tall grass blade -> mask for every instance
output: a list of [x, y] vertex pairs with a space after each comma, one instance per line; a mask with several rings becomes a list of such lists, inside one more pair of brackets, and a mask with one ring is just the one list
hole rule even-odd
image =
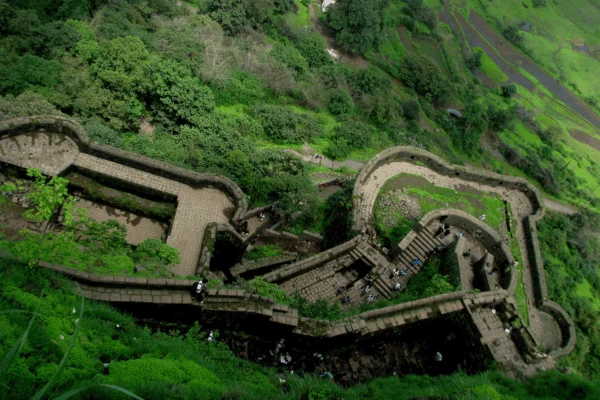
[[76, 394], [80, 392], [96, 386], [106, 387], [112, 390], [118, 391], [128, 396], [137, 400], [144, 400], [144, 399], [125, 389], [119, 386], [107, 384], [101, 384], [97, 385], [92, 385], [85, 387], [73, 389], [68, 391], [57, 397], [53, 398], [53, 400], [66, 400]]
[[10, 363], [15, 359], [23, 347], [28, 336], [31, 328], [35, 319], [35, 314], [31, 319], [27, 328], [23, 334], [15, 344], [13, 345], [0, 364], [0, 375], [2, 375], [7, 368]]
[[74, 347], [81, 325], [84, 313], [84, 298], [81, 292], [80, 286], [76, 283], [80, 293], [81, 301], [80, 311], [75, 330], [68, 348], [63, 357], [56, 372], [47, 384], [38, 391], [30, 400], [41, 400], [45, 394], [52, 386], [61, 374], [64, 369], [66, 361], [68, 358], [73, 347]]

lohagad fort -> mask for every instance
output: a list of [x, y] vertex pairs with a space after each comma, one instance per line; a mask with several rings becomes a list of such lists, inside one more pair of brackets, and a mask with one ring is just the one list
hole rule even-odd
[[[308, 346], [342, 347], [389, 341], [403, 342], [408, 345], [429, 334], [453, 369], [492, 361], [526, 375], [555, 367], [557, 359], [571, 352], [576, 340], [573, 322], [562, 307], [549, 299], [536, 225], [544, 216], [544, 203], [538, 190], [524, 179], [505, 176], [474, 168], [452, 165], [428, 152], [409, 147], [393, 147], [378, 154], [360, 169], [353, 188], [351, 214], [353, 222], [351, 240], [320, 252], [321, 235], [306, 231], [297, 235], [277, 230], [277, 224], [260, 224], [268, 207], [250, 210], [246, 196], [234, 182], [222, 176], [197, 173], [91, 141], [77, 121], [57, 116], [39, 116], [0, 121], [0, 162], [24, 169], [37, 167], [46, 176], [62, 176], [73, 171], [109, 186], [124, 187], [142, 197], [160, 198], [175, 205], [174, 215], [167, 225], [139, 217], [134, 224], [126, 217], [112, 215], [128, 226], [128, 241], [134, 245], [149, 237], [160, 238], [180, 252], [180, 263], [173, 268], [177, 277], [207, 277], [224, 285], [238, 275], [248, 279], [259, 277], [291, 295], [296, 292], [312, 302], [320, 300], [342, 302], [342, 308], [358, 307], [370, 301], [393, 299], [397, 292], [406, 288], [434, 253], [445, 252], [454, 260], [461, 288], [452, 292], [386, 306], [354, 314], [335, 321], [313, 319], [300, 316], [297, 310], [268, 297], [237, 289], [209, 288], [202, 302], [190, 291], [196, 280], [107, 276], [40, 262], [39, 267], [51, 269], [78, 282], [86, 298], [159, 315], [180, 315], [198, 320], [201, 324], [253, 330], [274, 337], [285, 337]], [[478, 218], [460, 209], [442, 208], [427, 211], [399, 242], [387, 249], [381, 245], [374, 224], [375, 211], [389, 206], [379, 198], [384, 186], [400, 174], [414, 175], [436, 186], [498, 196], [504, 205], [501, 231], [489, 225], [484, 214]], [[241, 255], [259, 239], [263, 243], [275, 243], [289, 250], [282, 255], [243, 262]], [[214, 255], [219, 237], [226, 237], [231, 256], [227, 263]], [[524, 321], [522, 306], [514, 298], [518, 290], [526, 292], [528, 323]], [[91, 216], [105, 219], [111, 217], [92, 204]], [[251, 227], [240, 233], [240, 224]]]

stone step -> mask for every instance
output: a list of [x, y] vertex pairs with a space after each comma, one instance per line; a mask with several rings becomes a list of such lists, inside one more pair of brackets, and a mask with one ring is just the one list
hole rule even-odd
[[373, 286], [386, 298], [390, 298], [392, 294], [392, 291], [384, 281], [385, 280], [381, 277], [374, 281], [373, 282]]
[[403, 266], [407, 268], [415, 273], [417, 273], [420, 271], [416, 267], [412, 265], [412, 260], [413, 262], [414, 258], [410, 259], [410, 257], [406, 254], [403, 252], [400, 257], [400, 258], [402, 262]]
[[417, 249], [426, 257], [430, 251], [431, 250], [427, 248], [427, 246], [422, 243], [419, 239], [419, 237], [415, 237], [415, 238], [411, 244], [411, 246], [415, 247], [415, 249]]

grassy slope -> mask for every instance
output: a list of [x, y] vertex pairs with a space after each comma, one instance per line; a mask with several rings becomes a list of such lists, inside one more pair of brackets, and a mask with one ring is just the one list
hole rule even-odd
[[[491, 21], [495, 19], [510, 24], [514, 24], [526, 21], [532, 23], [532, 31], [523, 33], [526, 46], [530, 49], [535, 60], [539, 63], [557, 78], [562, 74], [567, 82], [575, 84], [584, 97], [592, 97], [600, 102], [600, 92], [598, 88], [598, 81], [596, 77], [600, 75], [600, 62], [589, 55], [572, 49], [572, 39], [581, 39], [590, 49], [595, 49], [600, 43], [600, 36], [597, 30], [597, 23], [600, 19], [600, 5], [596, 2], [588, 0], [574, 0], [567, 2], [558, 2], [548, 1], [545, 7], [533, 8], [531, 1], [511, 0], [493, 0], [489, 1], [465, 0], [468, 6], [476, 10]], [[553, 60], [553, 54], [560, 49], [557, 57]]]

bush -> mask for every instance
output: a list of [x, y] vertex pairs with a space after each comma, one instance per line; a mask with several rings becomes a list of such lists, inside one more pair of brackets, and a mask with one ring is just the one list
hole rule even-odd
[[513, 96], [517, 92], [517, 88], [515, 84], [510, 84], [502, 86], [501, 91], [502, 96], [506, 98], [509, 98]]
[[167, 245], [161, 241], [156, 239], [147, 239], [137, 246], [136, 253], [142, 253], [151, 257], [155, 257], [161, 260], [164, 264], [169, 265], [174, 265], [179, 263], [180, 261], [179, 251], [175, 248], [171, 247]]
[[266, 136], [273, 141], [280, 143], [300, 143], [322, 135], [324, 130], [319, 123], [309, 115], [296, 113], [287, 108], [281, 106], [267, 105], [255, 106], [252, 113], [262, 124]]
[[419, 104], [414, 100], [410, 100], [406, 102], [402, 105], [403, 111], [403, 117], [410, 121], [417, 120], [418, 120], [420, 111]]
[[353, 112], [354, 104], [352, 98], [349, 93], [345, 90], [341, 88], [335, 88], [328, 91], [327, 96], [327, 100], [326, 107], [329, 112], [334, 115], [338, 116], [344, 114], [350, 114]]
[[104, 125], [99, 118], [93, 118], [84, 123], [83, 126], [87, 133], [90, 139], [99, 143], [105, 144], [111, 146], [121, 148], [124, 146], [124, 140], [122, 136], [116, 131]]
[[347, 116], [343, 116], [340, 120], [341, 124], [334, 129], [333, 139], [326, 152], [329, 157], [336, 159], [342, 158], [350, 154], [352, 148], [361, 149], [369, 146], [371, 142], [371, 137], [376, 133], [375, 129], [371, 126], [353, 119]]
[[446, 79], [441, 73], [437, 65], [427, 57], [416, 55], [409, 55], [403, 60], [403, 64], [399, 68], [399, 73], [404, 83], [415, 90], [419, 94], [424, 96], [428, 95], [435, 99], [439, 99], [449, 91], [449, 85]]

